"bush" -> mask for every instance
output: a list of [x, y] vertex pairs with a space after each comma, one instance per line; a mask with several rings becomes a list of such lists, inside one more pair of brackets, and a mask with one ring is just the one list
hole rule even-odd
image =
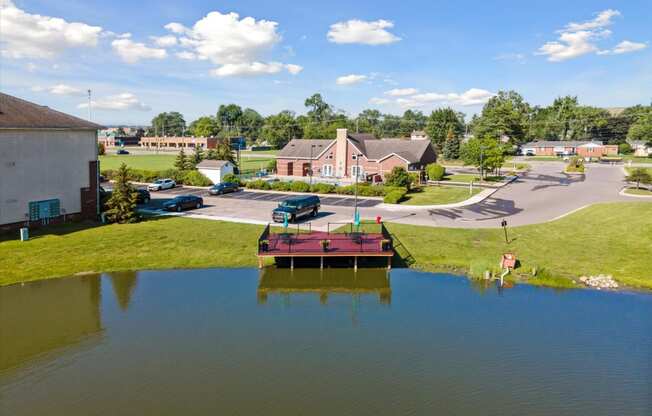
[[633, 153], [633, 150], [630, 144], [628, 143], [622, 143], [618, 145], [618, 150], [619, 154], [625, 155]]
[[222, 182], [226, 182], [235, 183], [239, 184], [240, 182], [238, 178], [235, 174], [231, 173], [224, 175], [223, 179], [222, 177]]
[[267, 165], [267, 171], [270, 172], [275, 172], [277, 168], [277, 163], [276, 159], [273, 159], [269, 161]]
[[186, 172], [183, 179], [183, 184], [193, 186], [209, 186], [213, 184], [212, 181], [205, 176], [201, 173], [195, 170], [191, 170]]
[[105, 155], [106, 151], [106, 147], [105, 147], [104, 143], [98, 143], [98, 155]]
[[330, 184], [322, 183], [317, 183], [311, 187], [311, 192], [323, 194], [327, 194], [335, 192], [335, 186]]
[[403, 167], [397, 166], [392, 169], [392, 170], [385, 178], [385, 184], [391, 186], [403, 187], [407, 189], [410, 185], [411, 179], [409, 175]]
[[358, 185], [358, 195], [365, 196], [383, 196], [384, 194], [384, 190], [382, 186]]
[[290, 191], [291, 189], [291, 183], [289, 182], [284, 182], [280, 181], [278, 182], [274, 182], [270, 185], [272, 190], [281, 191]]
[[395, 190], [386, 194], [382, 201], [385, 203], [392, 204], [396, 204], [400, 202], [405, 196], [406, 192], [406, 190]]
[[296, 192], [309, 192], [310, 190], [310, 186], [308, 183], [300, 181], [296, 181], [291, 183], [291, 191]]
[[568, 166], [567, 164], [565, 171], [567, 172], [584, 173], [585, 169], [584, 164], [584, 160], [580, 157], [574, 157], [569, 160]]
[[426, 166], [426, 173], [430, 181], [441, 181], [445, 175], [446, 173], [445, 168], [439, 164], [433, 163]]
[[256, 180], [250, 181], [246, 183], [246, 188], [250, 189], [267, 190], [271, 189], [271, 187], [269, 183], [263, 180], [257, 179], [259, 180]]
[[335, 193], [343, 195], [354, 195], [355, 191], [355, 189], [353, 185], [348, 185], [346, 186], [338, 186], [335, 191]]

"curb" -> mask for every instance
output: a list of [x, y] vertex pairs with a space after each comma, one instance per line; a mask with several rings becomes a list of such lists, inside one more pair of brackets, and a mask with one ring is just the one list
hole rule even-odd
[[627, 197], [636, 198], [648, 199], [648, 198], [652, 199], [652, 195], [639, 195], [629, 194], [625, 192], [628, 189], [636, 189], [634, 188], [623, 188], [619, 193], [619, 195]]

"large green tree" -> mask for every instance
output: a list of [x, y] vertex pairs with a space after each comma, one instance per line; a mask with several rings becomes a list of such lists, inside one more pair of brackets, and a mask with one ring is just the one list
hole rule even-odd
[[256, 111], [250, 108], [246, 108], [243, 112], [240, 121], [240, 132], [246, 137], [251, 140], [256, 141], [260, 136], [262, 127], [264, 123], [264, 118]]
[[505, 161], [505, 149], [499, 140], [488, 137], [483, 138], [471, 138], [468, 142], [461, 146], [460, 153], [460, 157], [466, 165], [471, 165], [476, 167], [481, 174], [483, 179], [488, 172], [498, 172]]
[[236, 104], [232, 104], [222, 105], [221, 104], [216, 114], [216, 120], [224, 137], [228, 137], [235, 136], [240, 134], [240, 127], [243, 114], [242, 108]]
[[632, 112], [631, 117], [633, 121], [627, 133], [627, 139], [630, 141], [637, 141], [652, 142], [652, 106], [644, 107], [640, 106], [636, 110]]
[[406, 110], [401, 118], [400, 127], [400, 137], [410, 137], [411, 133], [415, 130], [423, 130], [426, 126], [428, 118], [420, 111], [416, 111], [410, 109]]
[[275, 115], [271, 115], [266, 118], [264, 126], [262, 130], [262, 136], [272, 147], [281, 148], [287, 144], [292, 139], [297, 138], [301, 138], [303, 130], [296, 120], [294, 112], [286, 110]]
[[304, 100], [304, 105], [308, 110], [307, 115], [311, 122], [325, 122], [329, 121], [334, 111], [332, 106], [324, 101], [320, 93], [316, 93]]
[[136, 213], [137, 197], [137, 193], [133, 186], [129, 183], [129, 170], [126, 164], [122, 163], [114, 177], [114, 185], [111, 195], [106, 203], [107, 207], [106, 215], [109, 222], [126, 223], [136, 222], [138, 218]]
[[464, 133], [464, 115], [449, 108], [443, 108], [432, 111], [426, 122], [425, 130], [431, 141], [438, 151], [442, 151], [450, 132], [452, 132], [454, 137], [461, 137]]
[[149, 130], [150, 136], [183, 136], [187, 125], [182, 114], [178, 112], [163, 112], [154, 117], [151, 122], [151, 127]]
[[497, 95], [493, 97], [485, 104], [479, 117], [474, 118], [471, 124], [473, 134], [477, 137], [483, 137], [487, 136], [499, 138], [505, 134], [513, 144], [518, 144], [523, 143], [526, 139], [529, 117], [531, 109], [529, 104], [525, 101], [521, 95], [514, 91], [499, 91]]
[[214, 137], [219, 133], [220, 129], [219, 125], [217, 121], [214, 117], [208, 116], [203, 116], [194, 121], [189, 125], [188, 129], [191, 135], [198, 137]]

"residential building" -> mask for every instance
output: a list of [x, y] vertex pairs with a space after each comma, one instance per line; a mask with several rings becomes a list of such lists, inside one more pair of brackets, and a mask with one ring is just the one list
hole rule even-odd
[[0, 231], [6, 231], [25, 226], [34, 226], [79, 219], [96, 219], [99, 213], [98, 188], [97, 131], [102, 126], [0, 92]]
[[209, 179], [215, 184], [218, 184], [222, 182], [225, 175], [229, 174], [233, 174], [234, 170], [234, 166], [231, 162], [222, 160], [210, 160], [206, 159], [197, 164], [197, 170]]
[[146, 148], [158, 148], [162, 149], [177, 148], [191, 148], [200, 147], [204, 149], [212, 149], [216, 148], [219, 141], [219, 138], [209, 137], [148, 137], [144, 136], [140, 138], [140, 146]]
[[640, 157], [652, 157], [652, 146], [647, 145], [650, 142], [642, 141], [630, 141], [629, 143], [632, 148], [634, 155]]
[[412, 131], [410, 138], [412, 140], [428, 140], [430, 139], [426, 132], [422, 130], [416, 130]]
[[312, 176], [316, 178], [352, 180], [357, 176], [361, 180], [379, 181], [396, 166], [400, 166], [411, 172], [422, 172], [426, 165], [436, 161], [436, 153], [429, 140], [389, 139], [377, 139], [371, 134], [349, 134], [347, 129], [337, 129], [336, 138], [332, 140], [298, 139], [291, 140], [277, 155], [277, 173], [281, 176], [309, 176], [312, 168]]
[[614, 156], [618, 155], [618, 145], [606, 145], [601, 142], [593, 141], [536, 141], [525, 144], [521, 146], [521, 152], [523, 155], [536, 156], [557, 156], [559, 157], [576, 155], [585, 158], [597, 158], [605, 156]]

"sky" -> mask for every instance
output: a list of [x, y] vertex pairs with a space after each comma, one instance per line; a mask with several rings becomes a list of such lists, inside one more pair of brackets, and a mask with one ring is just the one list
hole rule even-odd
[[461, 1], [294, 1], [112, 0], [0, 0], [0, 91], [85, 118], [89, 116], [87, 89], [92, 90], [91, 119], [107, 125], [146, 125], [160, 111], [180, 111], [188, 122], [202, 115], [214, 115], [220, 104], [235, 103], [267, 115], [288, 109], [304, 114], [304, 99], [318, 91], [328, 103], [352, 116], [369, 107], [397, 115], [410, 108], [428, 113], [437, 108], [449, 106], [470, 115], [479, 112], [486, 101], [499, 90], [517, 90], [530, 104], [547, 105], [560, 95], [577, 95], [583, 104], [604, 107], [619, 107], [652, 102], [652, 8], [649, 1]]

